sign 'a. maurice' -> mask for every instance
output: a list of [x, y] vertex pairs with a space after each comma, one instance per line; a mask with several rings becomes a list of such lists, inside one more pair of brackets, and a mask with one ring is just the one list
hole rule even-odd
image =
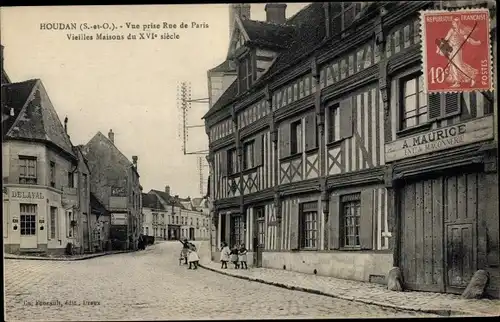
[[493, 89], [493, 82], [491, 52], [489, 9], [467, 9], [452, 11], [437, 10], [421, 11], [421, 20], [423, 70], [425, 85], [426, 93], [447, 92], [489, 91]]
[[411, 136], [385, 144], [385, 161], [389, 162], [452, 148], [486, 140], [493, 138], [493, 116], [487, 116], [467, 122], [454, 125], [420, 134]]

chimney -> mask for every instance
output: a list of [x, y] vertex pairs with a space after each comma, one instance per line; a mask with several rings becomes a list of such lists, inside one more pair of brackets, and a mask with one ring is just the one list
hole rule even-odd
[[135, 168], [137, 169], [137, 166], [138, 156], [132, 156], [132, 161]]
[[229, 7], [229, 29], [230, 37], [234, 27], [234, 21], [236, 16], [240, 16], [240, 19], [245, 19], [249, 20], [251, 17], [250, 12], [250, 8], [251, 10], [250, 4], [246, 3], [242, 3], [238, 4], [230, 4]]
[[110, 131], [108, 133], [108, 137], [110, 141], [114, 144], [114, 134], [111, 128]]
[[171, 186], [167, 185], [165, 187], [165, 193], [168, 195], [170, 195], [170, 187]]
[[68, 117], [66, 116], [64, 120], [64, 130], [66, 134], [68, 133], [67, 129]]
[[284, 24], [286, 21], [286, 9], [287, 5], [284, 3], [269, 3], [265, 5], [266, 17], [266, 21], [269, 23], [280, 24]]

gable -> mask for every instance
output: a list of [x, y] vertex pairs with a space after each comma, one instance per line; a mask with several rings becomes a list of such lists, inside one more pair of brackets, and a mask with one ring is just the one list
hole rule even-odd
[[25, 139], [40, 140], [50, 142], [54, 144], [69, 154], [76, 158], [73, 150], [73, 146], [68, 136], [65, 132], [64, 128], [54, 107], [51, 102], [47, 93], [41, 81], [37, 80], [35, 85], [31, 93], [14, 123], [5, 136], [12, 139]]
[[233, 58], [235, 52], [245, 44], [245, 42], [249, 41], [250, 39], [244, 28], [242, 23], [239, 17], [237, 15], [235, 18], [235, 23], [232, 25], [234, 26], [232, 31], [231, 34], [228, 52], [227, 56], [227, 60]]

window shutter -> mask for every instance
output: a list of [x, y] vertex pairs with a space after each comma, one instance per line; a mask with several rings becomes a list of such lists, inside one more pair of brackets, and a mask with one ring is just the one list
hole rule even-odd
[[264, 136], [262, 135], [258, 135], [255, 139], [253, 147], [254, 149], [254, 166], [261, 166], [263, 162], [263, 140]]
[[361, 192], [360, 223], [360, 243], [361, 249], [373, 249], [373, 189], [366, 189]]
[[[21, 162], [18, 156], [14, 156], [10, 161], [10, 169], [9, 182], [7, 183], [19, 183], [20, 167]], [[39, 182], [39, 184], [43, 184], [45, 183]]]
[[299, 249], [299, 207], [298, 203], [292, 203], [289, 215], [290, 217], [290, 248], [291, 250], [295, 250]]
[[282, 123], [279, 130], [280, 134], [280, 158], [282, 158], [290, 155], [290, 124], [289, 122], [285, 122], [283, 123]]
[[441, 95], [438, 93], [433, 93], [428, 95], [428, 112], [429, 120], [432, 120], [440, 117], [441, 115]]
[[329, 214], [330, 212], [329, 219], [329, 249], [340, 249], [340, 198], [337, 194], [330, 197]]
[[305, 118], [305, 147], [306, 151], [316, 148], [317, 146], [316, 119], [316, 113], [314, 112], [310, 112], [312, 113], [307, 114]]
[[340, 102], [339, 110], [340, 124], [340, 138], [342, 139], [352, 137], [353, 133], [353, 128], [352, 105], [352, 97]]
[[460, 94], [458, 93], [446, 93], [445, 96], [445, 115], [459, 114], [460, 110]]

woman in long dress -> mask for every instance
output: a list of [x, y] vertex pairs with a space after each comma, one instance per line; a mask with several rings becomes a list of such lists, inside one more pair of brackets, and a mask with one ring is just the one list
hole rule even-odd
[[454, 18], [452, 22], [452, 26], [444, 39], [439, 39], [436, 41], [437, 47], [437, 53], [450, 59], [448, 74], [446, 77], [447, 82], [452, 83], [451, 87], [459, 87], [461, 83], [470, 83], [471, 86], [474, 86], [478, 74], [478, 70], [466, 63], [463, 59], [462, 47], [464, 42], [476, 46], [481, 44], [482, 41], [474, 40], [471, 36], [473, 29], [461, 23], [459, 18]]
[[193, 264], [193, 269], [197, 269], [199, 260], [199, 256], [198, 256], [196, 247], [194, 244], [190, 243], [189, 242], [188, 259], [189, 264], [189, 268], [190, 270]]

